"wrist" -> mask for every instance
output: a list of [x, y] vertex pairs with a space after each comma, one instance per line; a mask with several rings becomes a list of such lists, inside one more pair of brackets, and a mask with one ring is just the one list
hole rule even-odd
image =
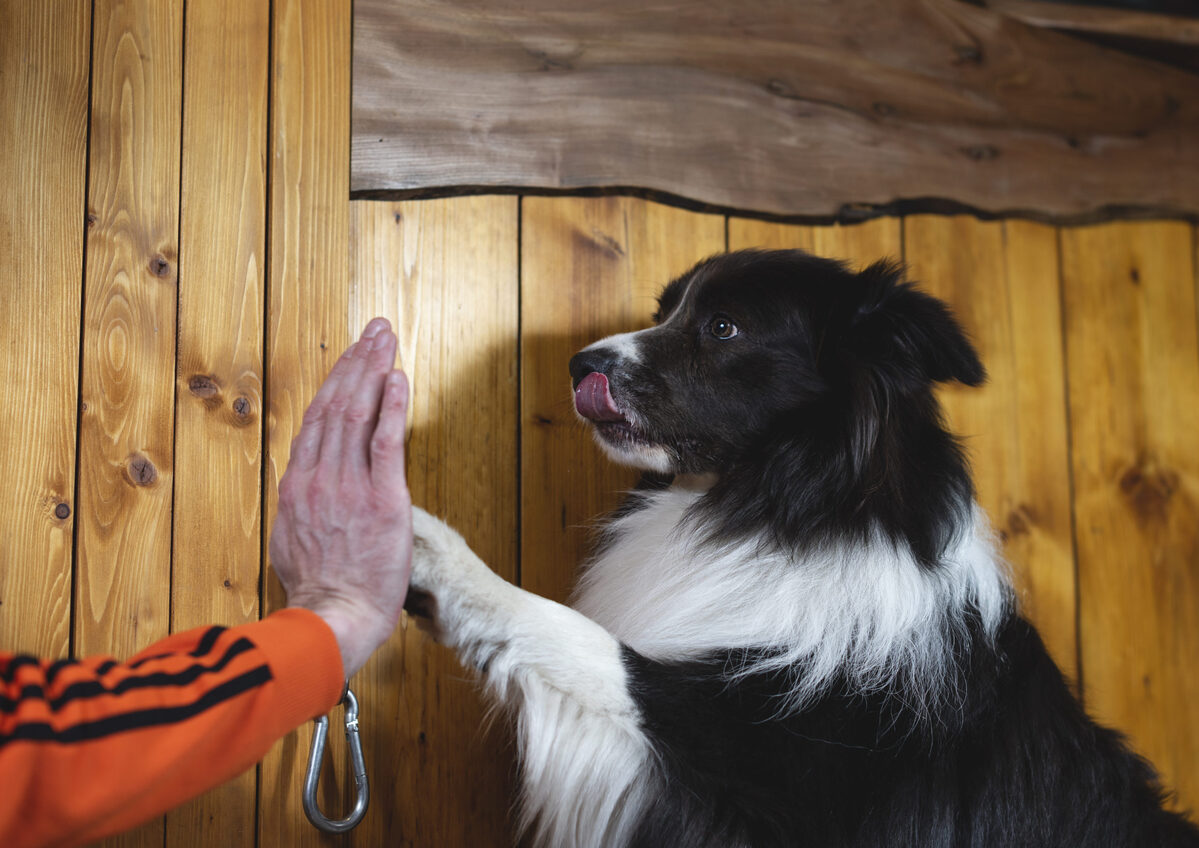
[[332, 631], [342, 658], [343, 676], [348, 680], [364, 665], [381, 642], [386, 638], [386, 634], [378, 639], [372, 617], [360, 611], [349, 609], [335, 602], [321, 601], [308, 603], [299, 598], [288, 606], [305, 608], [319, 616]]

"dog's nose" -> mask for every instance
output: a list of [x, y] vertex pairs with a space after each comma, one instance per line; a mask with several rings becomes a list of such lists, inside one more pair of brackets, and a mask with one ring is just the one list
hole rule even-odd
[[572, 379], [572, 387], [577, 388], [582, 379], [591, 373], [596, 372], [609, 375], [617, 359], [616, 352], [610, 348], [604, 347], [586, 348], [572, 357], [569, 364], [569, 368]]

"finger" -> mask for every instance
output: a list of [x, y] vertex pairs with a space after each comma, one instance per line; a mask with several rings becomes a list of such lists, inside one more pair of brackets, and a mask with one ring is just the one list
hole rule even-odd
[[370, 472], [372, 484], [383, 493], [394, 495], [406, 489], [405, 470], [405, 450], [406, 422], [410, 394], [408, 380], [403, 371], [394, 370], [386, 376], [382, 400], [377, 423], [370, 445]]
[[394, 367], [397, 342], [395, 335], [386, 329], [378, 334], [371, 340], [366, 356], [366, 363], [355, 388], [345, 415], [343, 463], [342, 467], [345, 473], [360, 479], [367, 472], [370, 460], [370, 442], [376, 426], [386, 376]]
[[375, 319], [368, 324], [361, 338], [345, 355], [335, 368], [344, 366], [337, 383], [323, 410], [323, 427], [318, 460], [322, 463], [329, 463], [334, 467], [340, 467], [344, 460], [348, 414], [360, 389], [359, 385], [370, 354], [370, 345], [388, 326], [385, 319]]
[[327, 409], [343, 383], [356, 350], [356, 344], [350, 346], [336, 362], [317, 392], [304, 414], [300, 431], [293, 442], [289, 466], [294, 464], [297, 468], [308, 470], [315, 466], [318, 459], [324, 433], [327, 427]]

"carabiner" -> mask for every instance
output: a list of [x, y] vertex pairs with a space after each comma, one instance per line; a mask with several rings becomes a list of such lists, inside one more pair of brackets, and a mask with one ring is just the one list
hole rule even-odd
[[357, 795], [354, 807], [347, 818], [336, 821], [328, 819], [319, 809], [316, 797], [318, 780], [323, 762], [328, 731], [328, 716], [322, 716], [314, 720], [315, 725], [305, 778], [303, 797], [303, 808], [310, 822], [321, 831], [335, 834], [348, 832], [360, 823], [366, 811], [369, 800], [369, 788], [363, 756], [358, 724], [358, 701], [347, 685], [343, 699], [345, 733], [351, 756]]

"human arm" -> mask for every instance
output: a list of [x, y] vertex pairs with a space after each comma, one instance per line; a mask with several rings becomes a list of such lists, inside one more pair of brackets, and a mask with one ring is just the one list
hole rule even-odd
[[50, 662], [20, 655], [0, 654], [0, 807], [0, 844], [5, 846], [80, 845], [129, 828], [235, 776], [260, 760], [276, 740], [309, 718], [327, 712], [339, 700], [343, 685], [341, 655], [331, 629], [311, 611], [288, 609], [260, 621], [232, 628], [206, 627], [172, 635], [123, 663], [108, 657]]
[[345, 682], [393, 630], [406, 593], [411, 553], [411, 512], [402, 463], [408, 387], [402, 373], [392, 370], [397, 342], [384, 320], [376, 319], [336, 364], [308, 410], [280, 485], [278, 513], [270, 541], [272, 564], [288, 595], [289, 608], [258, 622], [227, 630], [208, 628], [168, 637], [124, 664], [106, 657], [56, 663], [0, 654], [0, 830], [0, 845], [80, 844], [135, 825], [239, 773], [262, 757], [277, 738], [336, 704]]

